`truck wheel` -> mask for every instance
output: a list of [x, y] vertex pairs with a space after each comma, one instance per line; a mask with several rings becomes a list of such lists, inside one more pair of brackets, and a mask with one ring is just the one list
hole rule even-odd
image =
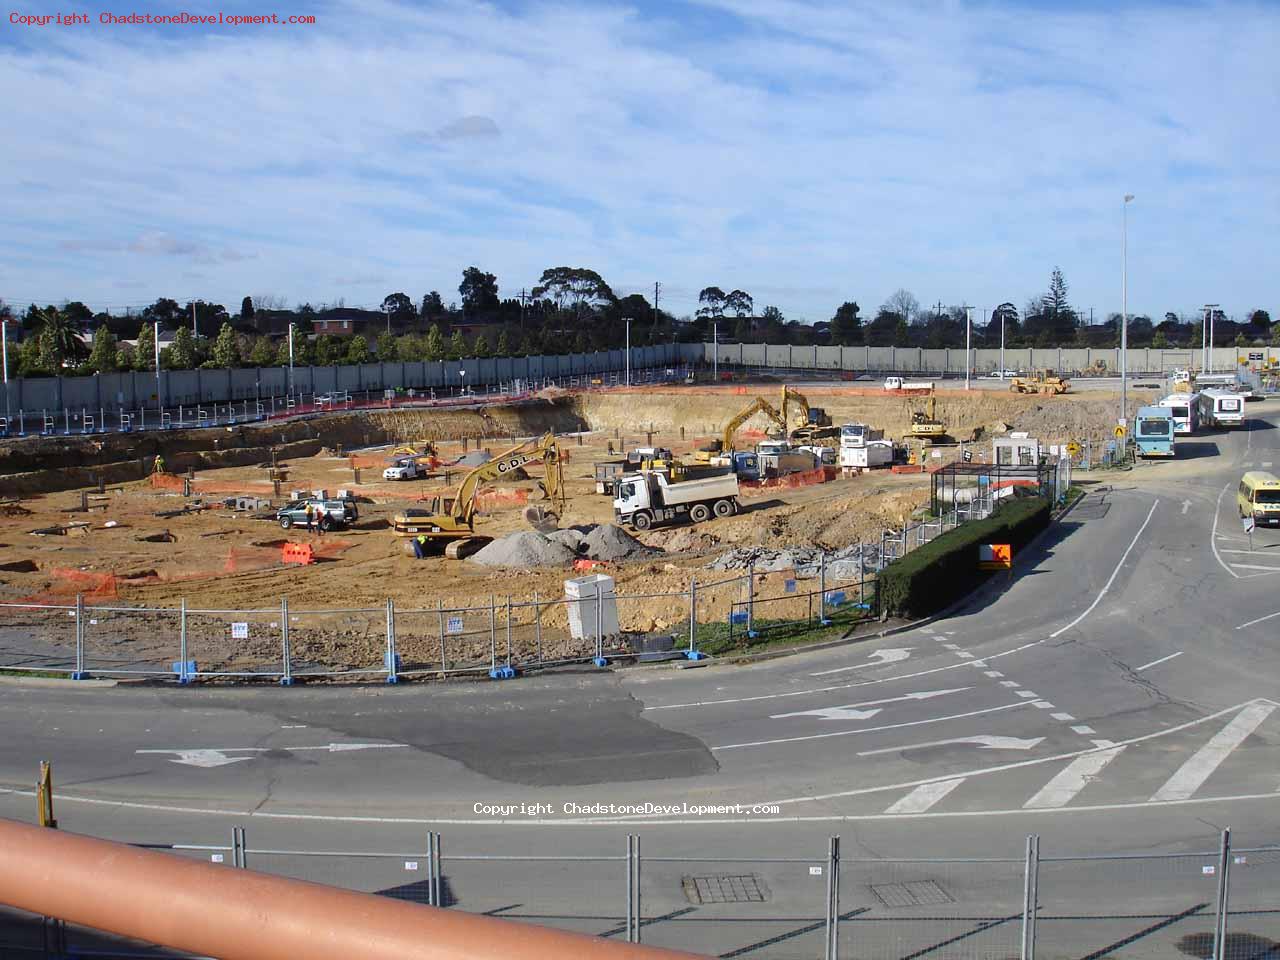
[[733, 505], [731, 501], [727, 500], [720, 500], [715, 503], [713, 509], [715, 516], [721, 518], [731, 515], [733, 511]]
[[286, 530], [290, 529], [292, 525], [292, 519], [287, 515], [280, 518], [279, 521], [281, 527]]
[[650, 528], [652, 524], [652, 518], [647, 512], [637, 512], [631, 519], [631, 523], [634, 528], [638, 530], [646, 530]]
[[704, 522], [710, 518], [711, 512], [706, 504], [700, 503], [694, 505], [690, 508], [689, 515], [692, 522], [697, 523]]

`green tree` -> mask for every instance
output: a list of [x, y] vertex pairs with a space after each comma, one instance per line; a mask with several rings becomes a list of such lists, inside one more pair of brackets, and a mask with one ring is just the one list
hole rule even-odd
[[24, 339], [18, 351], [17, 368], [19, 376], [23, 377], [49, 375], [52, 371], [43, 366], [44, 359], [41, 352], [39, 335], [29, 333]]
[[449, 359], [461, 359], [468, 355], [468, 348], [462, 333], [460, 329], [455, 329], [448, 342], [447, 353]]
[[423, 359], [429, 361], [438, 361], [445, 358], [446, 346], [438, 324], [432, 324], [427, 332], [423, 347]]
[[575, 336], [573, 348], [573, 353], [584, 354], [590, 352], [591, 345], [584, 331], [579, 331]]
[[381, 306], [383, 312], [389, 316], [391, 326], [401, 328], [410, 325], [416, 314], [412, 301], [407, 295], [401, 292], [388, 294]]
[[133, 345], [128, 343], [120, 342], [117, 348], [115, 359], [115, 366], [117, 370], [125, 371], [130, 370], [135, 368], [135, 351]]
[[266, 337], [260, 336], [255, 341], [252, 349], [249, 354], [249, 365], [256, 367], [268, 367], [274, 364], [276, 356], [276, 351], [270, 340]]
[[252, 322], [255, 316], [255, 310], [251, 296], [245, 296], [242, 301], [240, 314], [241, 320], [247, 323]]
[[331, 366], [337, 363], [341, 353], [339, 344], [331, 335], [321, 334], [313, 341], [313, 364], [320, 366]]
[[[415, 362], [423, 359], [423, 345], [422, 338], [414, 335], [404, 335], [396, 339], [395, 346], [395, 357], [402, 361]], [[379, 351], [381, 356], [381, 339], [379, 345]]]
[[223, 369], [231, 369], [239, 367], [242, 361], [239, 344], [235, 331], [229, 322], [223, 322], [212, 348], [212, 361], [215, 367]]
[[910, 345], [910, 333], [906, 319], [899, 315], [896, 320], [893, 330], [893, 336], [892, 345], [895, 347], [906, 347]]
[[724, 314], [726, 295], [722, 289], [716, 286], [709, 286], [700, 291], [698, 299], [700, 306], [696, 312], [697, 316], [712, 320], [720, 319]]
[[365, 363], [369, 361], [369, 347], [367, 339], [362, 335], [357, 334], [351, 338], [347, 345], [345, 361], [351, 364]]
[[750, 317], [754, 308], [753, 298], [744, 291], [736, 289], [723, 296], [723, 308], [726, 314], [731, 311], [735, 317]]
[[196, 368], [198, 361], [195, 340], [191, 330], [185, 327], [179, 327], [170, 346], [167, 350], [168, 364], [171, 369], [186, 370]]
[[495, 351], [495, 355], [499, 357], [506, 357], [511, 356], [512, 352], [511, 339], [508, 330], [504, 328], [499, 335]]
[[432, 291], [423, 297], [420, 313], [421, 317], [425, 320], [437, 320], [445, 315], [446, 310], [441, 297], [437, 291]]
[[499, 306], [498, 286], [495, 274], [485, 272], [472, 265], [463, 271], [463, 278], [459, 288], [464, 314], [468, 316], [472, 316], [495, 309]]
[[77, 335], [76, 328], [67, 312], [51, 307], [46, 307], [41, 313], [41, 322], [39, 330], [41, 349], [45, 352], [47, 364], [52, 371], [60, 370], [64, 361], [76, 361], [84, 354], [83, 344]]
[[1243, 332], [1238, 332], [1234, 342], [1234, 346], [1239, 347], [1249, 346], [1249, 341]]
[[154, 370], [155, 341], [154, 328], [152, 323], [144, 320], [138, 333], [136, 346], [134, 352], [135, 369], [142, 371]]
[[117, 368], [117, 362], [118, 340], [108, 327], [100, 326], [94, 336], [93, 345], [88, 361], [93, 370], [99, 373], [114, 372]]
[[854, 345], [861, 344], [863, 339], [862, 322], [859, 316], [860, 309], [858, 303], [845, 301], [836, 311], [832, 319], [830, 329], [832, 343], [840, 345]]
[[479, 358], [485, 358], [491, 355], [488, 341], [485, 334], [481, 333], [477, 335], [472, 348], [472, 356]]
[[602, 306], [614, 303], [616, 298], [611, 288], [596, 271], [585, 268], [555, 267], [543, 271], [539, 284], [530, 292], [536, 300], [547, 296], [555, 303], [557, 310], [571, 309], [577, 317], [581, 317]]
[[409, 339], [406, 337], [398, 338], [393, 334], [384, 331], [378, 335], [376, 342], [377, 355], [378, 361], [387, 362], [405, 358], [400, 356], [399, 349], [399, 341]]

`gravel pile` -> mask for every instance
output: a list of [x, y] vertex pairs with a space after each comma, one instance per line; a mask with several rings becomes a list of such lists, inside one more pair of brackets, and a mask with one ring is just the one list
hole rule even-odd
[[583, 532], [575, 528], [566, 528], [549, 533], [548, 538], [565, 546], [576, 554], [581, 553], [585, 537]]
[[575, 558], [575, 551], [563, 543], [535, 531], [522, 531], [494, 540], [472, 556], [469, 560], [486, 566], [528, 568], [569, 565]]
[[589, 558], [609, 562], [655, 556], [660, 552], [643, 544], [617, 525], [611, 524], [602, 524], [588, 531], [582, 542], [582, 550]]
[[[724, 571], [745, 570], [754, 563], [756, 572], [778, 572], [791, 570], [800, 576], [817, 576], [821, 563], [821, 552], [815, 548], [798, 547], [779, 550], [759, 547], [745, 547], [732, 550], [718, 557], [707, 565], [711, 570]], [[862, 545], [854, 544], [837, 551], [827, 553], [826, 564], [827, 576], [833, 580], [858, 578], [862, 565], [869, 571], [874, 570], [872, 553], [878, 552], [878, 545], [867, 544], [866, 556], [862, 555]]]

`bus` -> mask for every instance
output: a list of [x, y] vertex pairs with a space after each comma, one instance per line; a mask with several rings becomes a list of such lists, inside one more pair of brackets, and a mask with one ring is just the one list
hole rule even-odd
[[1175, 424], [1171, 409], [1164, 406], [1142, 406], [1138, 411], [1135, 420], [1134, 439], [1138, 455], [1144, 457], [1160, 457], [1171, 458], [1175, 456]]
[[1174, 420], [1175, 434], [1180, 435], [1189, 435], [1195, 433], [1199, 428], [1199, 412], [1197, 404], [1197, 395], [1186, 393], [1174, 393], [1160, 400], [1158, 405], [1169, 409]]
[[1280, 525], [1280, 479], [1268, 472], [1258, 471], [1251, 471], [1244, 474], [1238, 489], [1237, 499], [1239, 515], [1243, 518], [1252, 516], [1256, 524], [1273, 524]]
[[1207, 389], [1198, 394], [1197, 403], [1200, 423], [1210, 428], [1242, 426], [1244, 419], [1244, 399], [1232, 391], [1220, 389]]

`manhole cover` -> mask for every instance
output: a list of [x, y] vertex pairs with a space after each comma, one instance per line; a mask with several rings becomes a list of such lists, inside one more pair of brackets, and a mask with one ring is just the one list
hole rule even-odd
[[694, 904], [758, 902], [764, 902], [768, 899], [769, 891], [757, 875], [712, 875], [710, 876], [687, 876], [682, 879], [682, 885], [687, 899]]
[[886, 908], [905, 907], [921, 905], [935, 905], [951, 903], [955, 901], [936, 881], [927, 880], [893, 884], [871, 885], [871, 890]]

